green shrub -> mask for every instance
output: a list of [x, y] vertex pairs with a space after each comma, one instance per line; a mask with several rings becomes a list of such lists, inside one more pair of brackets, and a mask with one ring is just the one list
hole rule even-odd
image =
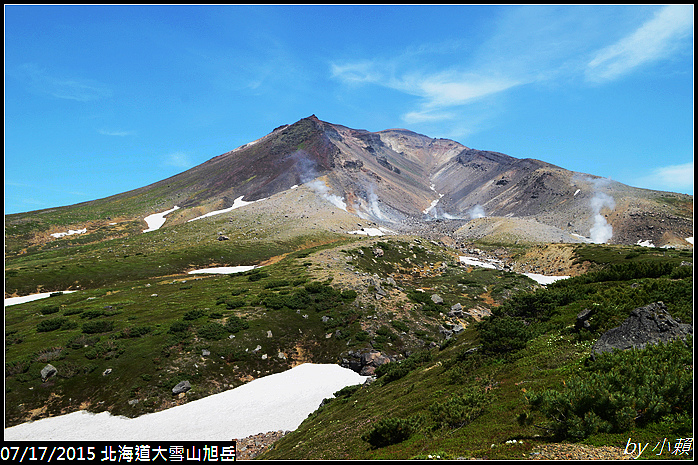
[[347, 386], [334, 393], [334, 397], [337, 398], [347, 398], [349, 397], [361, 388], [361, 384], [356, 384], [358, 385], [353, 385]]
[[114, 327], [114, 322], [105, 320], [98, 320], [84, 323], [82, 327], [82, 332], [88, 334], [102, 333], [112, 331]]
[[226, 329], [222, 324], [215, 322], [211, 322], [204, 325], [197, 331], [199, 336], [205, 339], [212, 340], [219, 340], [224, 338], [228, 333]]
[[[578, 439], [597, 433], [620, 433], [631, 429], [636, 426], [656, 422], [669, 415], [692, 412], [693, 394], [693, 382], [692, 336], [688, 336], [686, 342], [679, 340], [666, 344], [651, 345], [641, 350], [618, 351], [600, 354], [584, 374], [568, 379], [558, 390], [530, 391], [526, 396], [532, 411], [540, 411], [548, 420], [547, 429], [559, 437]], [[527, 413], [519, 417], [522, 422], [527, 421]]]
[[386, 363], [376, 368], [375, 372], [374, 372], [377, 378], [381, 378], [383, 383], [385, 384], [401, 378], [405, 376], [414, 369], [430, 361], [433, 355], [428, 351], [419, 351], [411, 355], [402, 361]]
[[223, 302], [226, 304], [226, 308], [229, 309], [233, 309], [242, 307], [246, 305], [246, 302], [244, 298], [233, 298], [231, 299], [227, 299]]
[[234, 315], [231, 315], [226, 322], [224, 327], [228, 332], [232, 333], [236, 333], [242, 330], [249, 328], [249, 324], [246, 320], [241, 318]]
[[100, 317], [105, 315], [105, 314], [104, 310], [100, 309], [95, 309], [97, 310], [91, 310], [85, 311], [80, 313], [80, 318], [87, 319], [92, 319]]
[[189, 329], [190, 325], [191, 324], [184, 321], [174, 321], [170, 326], [168, 333], [172, 334], [185, 332]]
[[370, 430], [360, 438], [370, 444], [375, 448], [378, 448], [399, 443], [407, 439], [418, 430], [420, 423], [420, 418], [414, 416], [407, 419], [393, 418], [386, 418], [382, 419]]
[[434, 402], [429, 409], [435, 420], [438, 425], [452, 428], [456, 428], [464, 426], [472, 421], [483, 413], [489, 400], [485, 392], [481, 388], [475, 387], [471, 387], [464, 393], [460, 395], [455, 395], [443, 402]]
[[40, 309], [41, 314], [46, 315], [57, 313], [60, 309], [61, 308], [57, 305], [47, 305], [49, 306], [45, 306]]
[[41, 321], [37, 325], [37, 332], [47, 332], [57, 330], [63, 326], [69, 321], [65, 318], [61, 317], [49, 319]]
[[269, 276], [269, 274], [265, 272], [258, 270], [253, 270], [249, 272], [248, 273], [248, 281], [253, 282], [259, 281], [260, 280]]
[[525, 347], [527, 341], [533, 337], [532, 331], [521, 319], [507, 316], [499, 316], [493, 315], [482, 319], [476, 326], [481, 338], [483, 352], [496, 354], [517, 351]]
[[197, 319], [202, 317], [206, 315], [206, 311], [201, 309], [195, 309], [184, 313], [183, 318], [183, 320], [188, 321], [196, 320]]
[[285, 287], [290, 285], [289, 281], [285, 279], [274, 279], [269, 281], [264, 284], [264, 289], [275, 289], [281, 287]]
[[405, 323], [401, 321], [397, 320], [393, 320], [391, 323], [392, 326], [398, 330], [402, 332], [408, 333], [409, 331], [409, 326]]

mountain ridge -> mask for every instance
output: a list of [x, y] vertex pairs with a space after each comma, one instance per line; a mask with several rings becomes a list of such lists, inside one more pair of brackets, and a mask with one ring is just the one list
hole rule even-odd
[[[309, 184], [321, 196], [334, 199], [337, 206], [363, 219], [408, 228], [414, 224], [422, 230], [433, 220], [470, 220], [485, 216], [529, 219], [563, 231], [584, 241], [630, 244], [649, 241], [656, 245], [690, 246], [684, 239], [692, 235], [692, 196], [637, 188], [589, 174], [575, 172], [534, 158], [521, 159], [498, 152], [471, 148], [453, 140], [429, 137], [403, 128], [388, 129], [374, 132], [326, 122], [312, 115], [291, 124], [280, 125], [268, 134], [176, 175], [137, 189], [77, 205], [93, 207], [109, 216], [136, 216], [140, 218], [178, 206], [179, 210], [169, 216], [166, 227], [182, 223], [205, 214], [228, 208], [239, 198], [247, 202], [263, 199], [302, 184]], [[595, 238], [591, 231], [596, 227], [598, 233]], [[46, 211], [30, 212], [39, 215]]]

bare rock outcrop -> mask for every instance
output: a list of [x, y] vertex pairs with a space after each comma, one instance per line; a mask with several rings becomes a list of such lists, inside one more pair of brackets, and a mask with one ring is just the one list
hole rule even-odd
[[632, 348], [642, 349], [649, 344], [666, 343], [677, 338], [685, 338], [687, 334], [692, 334], [692, 325], [678, 322], [668, 313], [666, 305], [660, 301], [633, 310], [628, 318], [619, 326], [608, 331], [602, 335], [592, 348], [593, 355], [611, 351], [615, 349], [626, 350]]

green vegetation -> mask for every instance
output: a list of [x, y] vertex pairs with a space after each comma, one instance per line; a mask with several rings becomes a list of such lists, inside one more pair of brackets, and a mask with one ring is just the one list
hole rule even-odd
[[[539, 411], [549, 420], [545, 428], [560, 438], [580, 439], [599, 433], [620, 433], [628, 431], [637, 425], [655, 423], [670, 415], [690, 416], [693, 404], [692, 339], [689, 335], [686, 341], [677, 340], [668, 344], [651, 345], [644, 349], [601, 354], [595, 362], [557, 388], [538, 392], [530, 391], [526, 396], [532, 410]], [[522, 414], [521, 421], [525, 422], [528, 415]]]
[[[581, 441], [588, 445], [624, 447], [630, 437], [639, 442], [656, 444], [656, 438], [692, 437], [692, 339], [630, 351], [604, 354], [591, 360], [591, 345], [604, 332], [620, 324], [634, 308], [660, 300], [666, 304], [671, 314], [685, 323], [692, 322], [692, 267], [680, 265], [685, 260], [680, 251], [668, 251], [665, 263], [648, 253], [629, 259], [624, 258], [634, 249], [616, 247], [612, 254], [598, 250], [596, 271], [576, 278], [559, 281], [545, 289], [516, 293], [493, 309], [493, 315], [441, 345], [408, 359], [383, 365], [376, 370], [377, 381], [346, 392], [311, 415], [297, 430], [278, 441], [262, 458], [347, 459], [475, 458], [508, 459], [527, 458], [536, 446], [555, 441]], [[454, 286], [481, 287], [475, 272], [454, 279], [445, 272], [440, 278], [444, 290]], [[406, 291], [421, 313], [431, 305], [430, 292], [418, 292]], [[589, 328], [575, 329], [576, 315], [585, 308], [594, 309]], [[594, 254], [593, 246], [586, 246], [585, 254]], [[398, 329], [401, 319], [390, 325]]]
[[[600, 245], [574, 245], [578, 262], [593, 263], [592, 272], [541, 288], [525, 276], [493, 270], [461, 267], [448, 251], [428, 241], [397, 237], [375, 240], [324, 233], [279, 236], [282, 224], [253, 240], [249, 231], [261, 218], [251, 215], [232, 233], [224, 221], [192, 222], [176, 228], [97, 242], [85, 237], [20, 248], [19, 236], [29, 237], [41, 221], [13, 224], [12, 251], [6, 255], [6, 286], [9, 293], [81, 288], [80, 292], [63, 294], [6, 308], [6, 423], [12, 425], [34, 418], [32, 411], [51, 416], [82, 406], [132, 417], [175, 405], [170, 389], [185, 378], [193, 384], [187, 402], [237, 386], [249, 379], [285, 370], [299, 362], [336, 363], [350, 350], [362, 353], [374, 348], [402, 360], [377, 367], [377, 380], [369, 385], [347, 387], [264, 454], [263, 458], [340, 459], [480, 458], [509, 459], [528, 457], [534, 446], [564, 439], [595, 445], [623, 446], [629, 437], [647, 443], [658, 437], [688, 437], [692, 430], [692, 362], [690, 341], [590, 359], [591, 344], [604, 332], [620, 324], [634, 308], [661, 300], [683, 323], [692, 323], [692, 267], [681, 264], [693, 259], [683, 251]], [[347, 266], [364, 278], [364, 287], [349, 288], [337, 274], [323, 274], [315, 259], [317, 252], [342, 251]], [[489, 309], [493, 314], [477, 323], [465, 315], [460, 321], [466, 329], [446, 341], [440, 328], [449, 324], [446, 314], [458, 302], [465, 313]], [[235, 275], [186, 275], [194, 267], [255, 264], [282, 255], [273, 264]], [[588, 328], [574, 328], [578, 312], [593, 309]], [[42, 382], [39, 372], [50, 361], [59, 375]], [[216, 241], [216, 231], [224, 229], [230, 241]], [[377, 300], [378, 282], [387, 295]], [[560, 410], [568, 420], [558, 422]], [[444, 302], [433, 302], [436, 293]]]

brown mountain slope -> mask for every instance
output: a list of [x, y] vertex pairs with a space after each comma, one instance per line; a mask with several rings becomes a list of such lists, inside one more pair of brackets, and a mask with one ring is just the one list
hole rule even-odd
[[[693, 236], [693, 196], [635, 188], [587, 174], [573, 172], [536, 159], [518, 159], [501, 153], [472, 149], [452, 140], [432, 138], [403, 129], [392, 129], [376, 132], [354, 129], [321, 121], [313, 115], [290, 125], [281, 126], [265, 136], [177, 175], [142, 188], [79, 205], [85, 211], [135, 220], [178, 206], [178, 210], [169, 215], [165, 227], [179, 224], [209, 212], [231, 207], [236, 199], [247, 201], [259, 200], [304, 184], [326, 200], [331, 208], [339, 208], [364, 220], [374, 221], [402, 231], [424, 231], [438, 225], [433, 220], [457, 220], [451, 227], [451, 233], [468, 220], [484, 217], [508, 218], [510, 223], [524, 219], [554, 229], [556, 237], [571, 240], [633, 244], [649, 240], [655, 245], [691, 245], [684, 239]], [[517, 230], [526, 231], [526, 223], [521, 223]]]

